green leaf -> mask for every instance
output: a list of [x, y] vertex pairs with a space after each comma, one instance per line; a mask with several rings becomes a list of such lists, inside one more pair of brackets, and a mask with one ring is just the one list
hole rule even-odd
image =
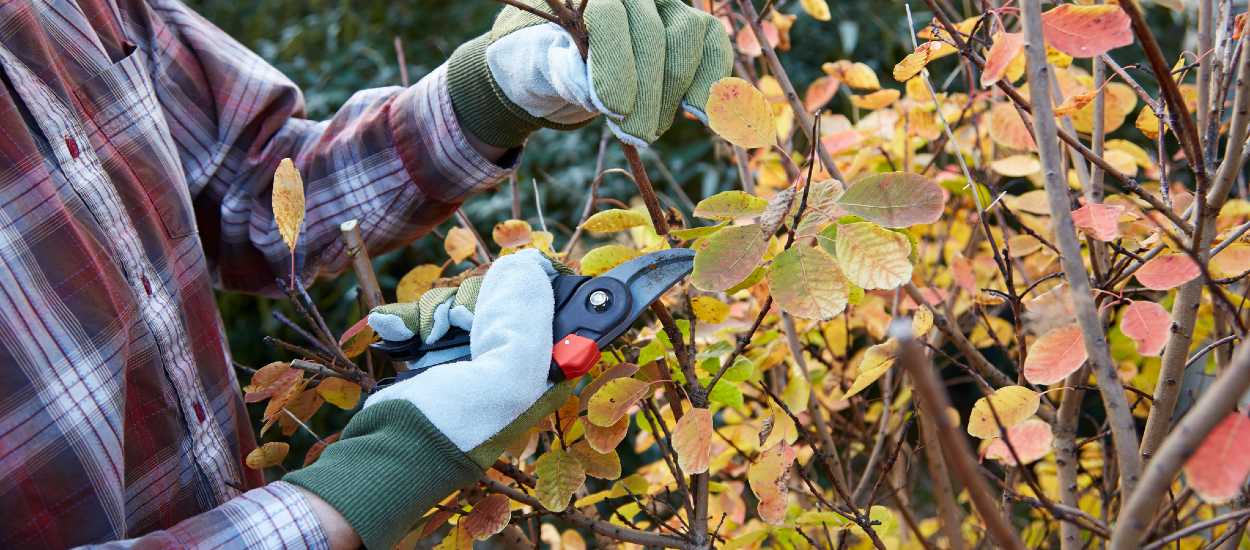
[[742, 356], [738, 356], [735, 360], [732, 366], [728, 368], [723, 376], [724, 380], [735, 382], [742, 382], [750, 378], [755, 373], [755, 366], [752, 361]]
[[684, 240], [693, 240], [707, 237], [716, 233], [728, 225], [728, 221], [714, 225], [672, 230], [670, 234], [679, 239]]
[[[716, 384], [708, 395], [710, 401], [734, 408], [740, 408], [744, 406], [744, 397], [742, 391], [738, 388], [736, 384], [722, 380]], [[700, 384], [705, 386], [712, 379], [709, 377], [700, 379]]]
[[900, 172], [891, 172], [870, 175], [856, 181], [836, 202], [845, 211], [887, 227], [904, 227], [935, 222], [941, 217], [944, 206], [944, 198], [941, 188], [929, 178], [916, 174]]
[[768, 204], [766, 200], [742, 191], [731, 190], [718, 193], [704, 199], [697, 204], [693, 212], [694, 216], [707, 219], [720, 220], [731, 220], [758, 216], [763, 213]]
[[833, 257], [822, 249], [804, 246], [795, 246], [781, 253], [773, 261], [768, 273], [768, 284], [773, 297], [781, 308], [792, 315], [808, 319], [827, 320], [841, 313], [847, 305], [848, 293], [847, 282]]
[[553, 448], [538, 459], [535, 464], [535, 472], [537, 479], [535, 490], [536, 495], [543, 506], [552, 511], [562, 511], [566, 509], [572, 496], [584, 483], [586, 476], [584, 468], [578, 458], [568, 452], [558, 448]]
[[692, 278], [693, 284], [699, 289], [711, 291], [721, 291], [729, 288], [746, 279], [757, 266], [766, 250], [768, 241], [756, 225], [727, 227], [708, 238], [697, 243]]

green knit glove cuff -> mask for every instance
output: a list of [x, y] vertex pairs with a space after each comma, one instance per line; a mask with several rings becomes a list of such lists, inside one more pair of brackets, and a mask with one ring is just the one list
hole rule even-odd
[[452, 492], [473, 483], [482, 476], [483, 470], [433, 426], [413, 404], [400, 400], [389, 400], [367, 407], [357, 413], [342, 433], [341, 440], [327, 447], [321, 457], [310, 466], [287, 474], [283, 479], [317, 494], [344, 516], [368, 548], [390, 549], [414, 526], [424, 513]]
[[490, 35], [482, 35], [460, 46], [449, 59], [447, 71], [448, 89], [454, 111], [461, 126], [479, 140], [490, 145], [507, 149], [520, 147], [531, 133], [541, 127], [570, 130], [582, 127], [591, 121], [568, 125], [558, 124], [532, 116], [507, 98], [492, 76], [486, 58], [486, 49], [492, 41]]

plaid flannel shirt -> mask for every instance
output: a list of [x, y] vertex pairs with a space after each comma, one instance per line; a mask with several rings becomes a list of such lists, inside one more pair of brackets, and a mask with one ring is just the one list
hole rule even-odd
[[497, 183], [506, 171], [476, 154], [453, 115], [443, 68], [411, 87], [362, 90], [326, 122], [303, 119], [301, 94], [289, 79], [176, 0], [0, 0], [0, 309], [0, 544], [2, 548], [58, 548], [97, 543], [143, 547], [325, 547], [325, 538], [306, 501], [290, 484], [263, 482], [241, 459], [256, 445], [228, 354], [213, 287], [272, 294], [275, 274], [287, 273], [288, 255], [270, 211], [270, 191], [274, 169], [283, 157], [293, 157], [306, 183], [307, 215], [297, 257], [304, 279], [340, 272], [347, 264], [338, 235], [339, 222], [359, 218], [369, 247], [380, 252], [409, 242], [449, 216], [469, 194]]

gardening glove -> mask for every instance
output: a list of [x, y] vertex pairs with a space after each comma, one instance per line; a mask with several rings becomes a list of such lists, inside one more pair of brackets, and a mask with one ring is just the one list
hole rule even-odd
[[[572, 37], [558, 25], [510, 5], [501, 11], [490, 32], [461, 46], [451, 56], [448, 67], [448, 88], [458, 120], [478, 139], [503, 149], [519, 146], [531, 132], [540, 127], [570, 129], [582, 126], [601, 112], [618, 138], [637, 147], [653, 142], [670, 127], [680, 106], [706, 123], [704, 111], [711, 85], [729, 74], [733, 58], [729, 38], [720, 22], [708, 13], [690, 7], [678, 0], [589, 0], [583, 16], [589, 35], [589, 57], [584, 61]], [[519, 0], [524, 4], [549, 14], [546, 0]]]
[[428, 509], [453, 491], [474, 483], [508, 446], [563, 403], [571, 393], [574, 380], [553, 386], [547, 379], [551, 358], [554, 299], [550, 281], [557, 270], [537, 250], [524, 250], [497, 260], [480, 283], [470, 331], [471, 360], [437, 366], [372, 394], [344, 430], [339, 441], [327, 447], [321, 457], [311, 465], [286, 475], [284, 479], [315, 493], [341, 513], [369, 548], [392, 548]]

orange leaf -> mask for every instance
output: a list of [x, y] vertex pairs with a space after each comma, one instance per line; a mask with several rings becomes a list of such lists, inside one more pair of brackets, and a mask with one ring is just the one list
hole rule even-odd
[[1099, 203], [1088, 203], [1070, 213], [1077, 228], [1094, 238], [1101, 241], [1112, 241], [1120, 236], [1119, 227], [1119, 219], [1125, 210], [1125, 206]]
[[369, 345], [377, 341], [377, 335], [367, 323], [367, 316], [359, 320], [345, 331], [341, 336], [339, 340], [339, 345], [348, 359], [353, 358], [363, 353], [367, 350]]
[[1009, 103], [1004, 102], [995, 104], [990, 110], [990, 137], [994, 142], [1009, 148], [1021, 151], [1031, 151], [1036, 149], [1035, 143], [1028, 128], [1014, 106]]
[[316, 461], [321, 455], [327, 446], [337, 441], [341, 437], [341, 432], [337, 432], [313, 444], [306, 453], [303, 464], [306, 467]]
[[754, 463], [749, 466], [747, 476], [749, 485], [758, 500], [757, 512], [762, 520], [773, 525], [784, 523], [788, 497], [788, 486], [789, 470], [796, 457], [795, 451], [783, 441], [776, 446], [762, 452]]
[[1250, 473], [1250, 418], [1238, 411], [1233, 411], [1212, 430], [1184, 466], [1185, 476], [1190, 486], [1203, 501], [1213, 504], [1220, 504], [1230, 501], [1240, 493]]
[[809, 85], [804, 95], [804, 108], [809, 112], [814, 112], [824, 107], [835, 95], [840, 85], [840, 81], [834, 77], [826, 75], [818, 78]]
[[506, 527], [511, 516], [510, 506], [508, 496], [501, 494], [490, 494], [478, 501], [473, 507], [472, 511], [460, 521], [460, 525], [464, 527], [469, 536], [477, 540], [484, 540], [500, 532]]
[[291, 417], [293, 416], [301, 422], [306, 422], [314, 415], [324, 402], [324, 401], [313, 388], [302, 391], [294, 398], [287, 403], [285, 407], [291, 414], [281, 413], [276, 417], [281, 428], [281, 433], [285, 436], [291, 436], [300, 428], [299, 424]]
[[274, 175], [271, 200], [271, 205], [280, 235], [290, 250], [294, 251], [296, 246], [305, 214], [305, 201], [303, 184], [299, 173], [290, 158], [284, 158], [280, 163]]
[[1061, 381], [1068, 375], [1080, 368], [1087, 358], [1087, 354], [1080, 327], [1076, 324], [1069, 324], [1051, 330], [1033, 342], [1029, 347], [1023, 370], [1025, 379], [1034, 384], [1053, 384]]
[[528, 222], [521, 220], [505, 220], [494, 227], [492, 233], [492, 237], [496, 244], [503, 248], [516, 248], [530, 243], [533, 238], [532, 229]]
[[1169, 336], [1171, 323], [1169, 312], [1156, 302], [1146, 301], [1134, 301], [1124, 309], [1120, 325], [1121, 331], [1136, 342], [1138, 353], [1144, 356], [1157, 356], [1164, 348]]
[[1023, 49], [1024, 41], [1022, 33], [1007, 33], [1000, 31], [993, 37], [993, 42], [986, 56], [986, 61], [980, 79], [981, 86], [990, 87], [1002, 78], [1010, 64]]
[[1042, 14], [1042, 23], [1045, 42], [1059, 51], [1078, 58], [1088, 58], [1100, 55], [1114, 48], [1129, 45], [1134, 41], [1129, 16], [1116, 4], [1086, 5], [1062, 4]]
[[678, 422], [672, 434], [672, 440], [673, 450], [677, 453], [679, 466], [688, 474], [705, 473], [708, 469], [710, 457], [713, 422], [710, 410], [705, 408], [694, 408], [686, 412]]
[[622, 469], [619, 457], [614, 449], [606, 452], [600, 452], [590, 447], [587, 441], [581, 441], [571, 447], [570, 451], [582, 465], [587, 475], [593, 477], [606, 480], [615, 480], [621, 476]]
[[628, 431], [630, 423], [630, 418], [627, 414], [614, 424], [607, 427], [600, 427], [588, 422], [585, 426], [585, 438], [590, 447], [601, 453], [606, 453], [615, 450], [616, 446], [623, 440]]
[[[1053, 433], [1050, 425], [1041, 419], [1031, 418], [1007, 429], [1007, 442], [1000, 438], [993, 439], [985, 449], [985, 457], [1000, 461], [1006, 464], [1014, 466], [1018, 465], [1016, 458], [1020, 459], [1019, 463], [1028, 464], [1036, 461], [1046, 456], [1052, 447]], [[1010, 441], [1010, 448], [1006, 443]], [[1016, 452], [1013, 456], [1012, 449]]]
[[271, 397], [277, 387], [277, 383], [294, 370], [285, 362], [273, 362], [257, 370], [252, 376], [250, 383], [243, 388], [245, 394], [245, 402], [250, 403], [259, 401]]
[[1167, 290], [1181, 285], [1199, 276], [1201, 272], [1200, 268], [1191, 258], [1184, 254], [1169, 254], [1157, 256], [1144, 264], [1135, 274], [1137, 278], [1144, 286], [1153, 290]]

